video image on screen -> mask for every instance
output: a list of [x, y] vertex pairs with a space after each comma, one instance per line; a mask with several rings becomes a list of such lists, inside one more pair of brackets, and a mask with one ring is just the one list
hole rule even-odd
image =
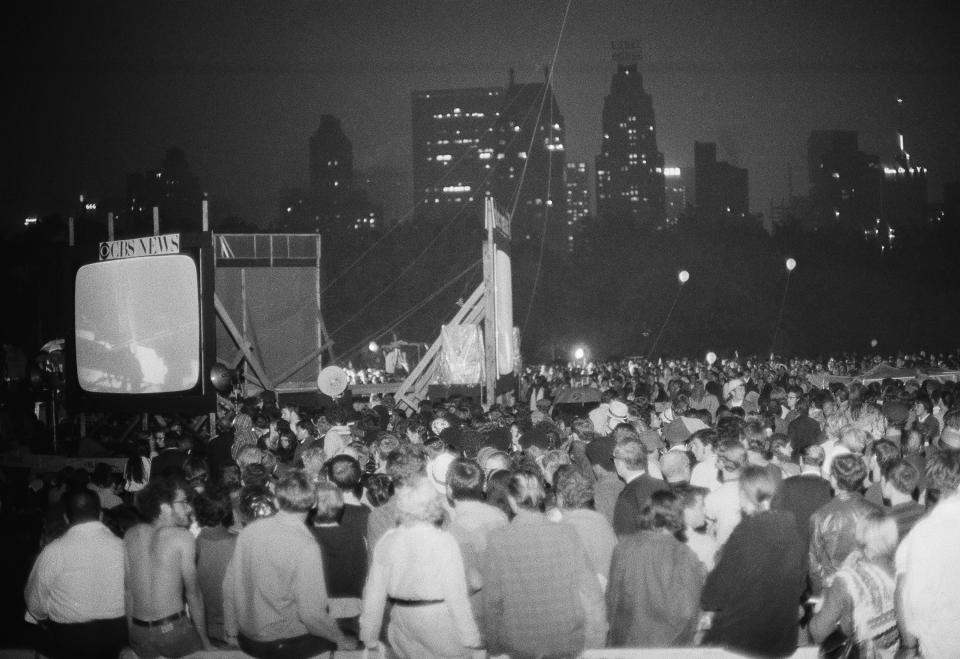
[[176, 254], [89, 263], [78, 270], [75, 287], [75, 325], [77, 374], [80, 387], [87, 392], [122, 394], [172, 393], [189, 390], [197, 385], [200, 371], [200, 319], [197, 266], [188, 255]]

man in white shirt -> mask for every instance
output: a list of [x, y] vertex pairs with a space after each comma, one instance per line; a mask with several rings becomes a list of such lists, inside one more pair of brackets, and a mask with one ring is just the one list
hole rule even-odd
[[66, 533], [46, 546], [36, 560], [26, 585], [25, 596], [28, 612], [44, 627], [40, 652], [51, 658], [116, 656], [127, 643], [127, 625], [124, 613], [124, 543], [100, 522], [100, 502], [96, 492], [81, 490], [65, 494], [66, 517], [70, 526]]
[[897, 580], [896, 611], [901, 637], [901, 649], [897, 655], [908, 659], [922, 655], [925, 659], [946, 659], [960, 656], [960, 600], [956, 597], [960, 589], [960, 573], [954, 565], [960, 546], [960, 493], [956, 490], [960, 480], [960, 459], [948, 452], [935, 455], [928, 469], [942, 497], [932, 510], [916, 524], [897, 549], [895, 561]]

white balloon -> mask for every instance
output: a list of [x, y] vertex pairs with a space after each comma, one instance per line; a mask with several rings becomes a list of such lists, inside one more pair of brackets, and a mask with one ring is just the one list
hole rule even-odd
[[797, 265], [797, 261], [793, 257], [787, 258], [785, 264], [788, 271], [791, 272], [795, 269]]
[[706, 360], [708, 364], [712, 366], [716, 361], [717, 359], [717, 354], [712, 351], [711, 351], [706, 354]]
[[376, 352], [380, 349], [376, 341], [371, 341], [368, 346], [368, 350], [371, 352]]
[[577, 348], [574, 353], [574, 355], [575, 359], [580, 360], [584, 359], [585, 354], [583, 349], [581, 348]]
[[678, 278], [681, 284], [686, 283], [689, 279], [690, 276], [687, 270], [681, 270], [678, 274]]
[[874, 338], [870, 342], [871, 347], [877, 347], [878, 343], [878, 340]]

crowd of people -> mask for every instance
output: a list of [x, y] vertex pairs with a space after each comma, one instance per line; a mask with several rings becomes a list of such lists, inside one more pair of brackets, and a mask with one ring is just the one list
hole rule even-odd
[[[115, 657], [126, 647], [141, 657], [182, 657], [200, 650], [239, 649], [252, 657], [312, 657], [332, 650], [364, 648], [399, 657], [575, 657], [586, 649], [717, 646], [750, 656], [787, 657], [806, 644], [837, 654], [855, 648], [861, 657], [960, 657], [960, 576], [951, 561], [960, 554], [960, 404], [956, 382], [905, 378], [864, 384], [847, 378], [870, 364], [851, 358], [780, 361], [733, 358], [725, 360], [624, 361], [546, 366], [526, 371], [513, 395], [486, 407], [463, 397], [423, 403], [415, 411], [378, 396], [348, 408], [335, 403], [309, 409], [281, 404], [267, 391], [219, 417], [212, 437], [193, 437], [189, 427], [170, 421], [144, 434], [119, 475], [103, 464], [91, 474], [77, 468], [29, 483], [30, 494], [45, 507], [39, 551], [23, 590], [27, 616], [35, 623], [37, 648], [48, 657]], [[901, 357], [912, 365], [953, 368], [955, 355]], [[562, 403], [571, 387], [594, 391], [594, 403]]]

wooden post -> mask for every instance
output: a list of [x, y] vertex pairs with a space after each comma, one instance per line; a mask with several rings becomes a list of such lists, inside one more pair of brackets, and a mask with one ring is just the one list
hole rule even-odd
[[153, 225], [153, 235], [159, 235], [160, 232], [159, 227], [159, 210], [157, 206], [152, 207]]

